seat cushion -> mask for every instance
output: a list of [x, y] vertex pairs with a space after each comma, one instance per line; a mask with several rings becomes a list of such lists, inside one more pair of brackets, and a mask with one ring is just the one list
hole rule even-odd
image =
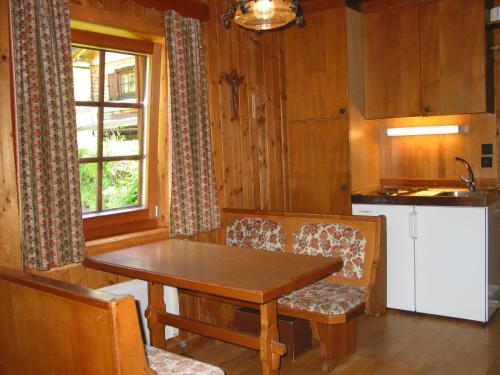
[[261, 250], [276, 251], [283, 252], [285, 248], [285, 237], [281, 225], [278, 223], [270, 220], [259, 218], [244, 218], [240, 219], [236, 219], [231, 223], [227, 225], [226, 236], [226, 244], [229, 246], [233, 246], [257, 249]]
[[311, 312], [315, 312], [330, 316], [343, 314], [347, 313], [357, 307], [365, 301], [366, 287], [361, 287], [349, 285], [336, 285], [323, 281], [319, 281], [292, 292], [278, 299], [278, 305], [286, 307]]
[[317, 255], [329, 257], [341, 257], [344, 263], [343, 268], [338, 272], [333, 274], [344, 277], [358, 279], [363, 278], [363, 270], [365, 254], [366, 239], [362, 237], [359, 230], [342, 224], [323, 223], [303, 224], [299, 230], [294, 233], [294, 240], [293, 251], [298, 254]]
[[145, 347], [148, 361], [150, 368], [155, 371], [159, 375], [208, 375], [224, 375], [224, 372], [220, 368], [182, 356], [172, 353], [147, 345]]

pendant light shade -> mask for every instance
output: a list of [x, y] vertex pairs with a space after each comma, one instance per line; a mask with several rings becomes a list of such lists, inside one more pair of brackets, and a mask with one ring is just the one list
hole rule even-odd
[[235, 23], [245, 28], [255, 30], [269, 30], [285, 26], [295, 20], [297, 24], [304, 25], [304, 19], [302, 15], [302, 10], [298, 0], [237, 0], [229, 5], [229, 10], [220, 18], [227, 29], [230, 25], [230, 21], [233, 17]]

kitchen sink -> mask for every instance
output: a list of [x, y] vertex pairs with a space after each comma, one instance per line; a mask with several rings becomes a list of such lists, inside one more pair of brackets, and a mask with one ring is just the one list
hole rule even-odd
[[448, 191], [446, 192], [442, 192], [435, 195], [437, 197], [468, 197], [473, 198], [477, 197], [478, 198], [484, 197], [486, 193], [481, 191]]

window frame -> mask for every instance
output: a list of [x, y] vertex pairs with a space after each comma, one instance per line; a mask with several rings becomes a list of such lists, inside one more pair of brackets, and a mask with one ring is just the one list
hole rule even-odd
[[[158, 161], [158, 133], [159, 111], [160, 85], [154, 83], [156, 74], [161, 71], [161, 56], [162, 48], [160, 44], [148, 41], [121, 37], [71, 28], [72, 43], [82, 47], [94, 48], [129, 53], [145, 54], [149, 55], [149, 80], [147, 97], [149, 98], [148, 109], [144, 118], [143, 139], [146, 145], [143, 162], [145, 166], [144, 171], [144, 187], [142, 191], [144, 206], [119, 209], [83, 214], [83, 220], [85, 239], [90, 240], [138, 231], [156, 228], [158, 227], [158, 173], [157, 169]], [[119, 102], [114, 104], [119, 108]], [[127, 104], [127, 108], [131, 106]]]

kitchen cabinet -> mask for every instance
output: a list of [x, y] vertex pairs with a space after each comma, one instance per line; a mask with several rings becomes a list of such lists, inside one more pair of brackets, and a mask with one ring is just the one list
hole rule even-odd
[[353, 204], [353, 214], [362, 215], [385, 215], [387, 219], [387, 261], [388, 307], [425, 313], [485, 322], [489, 319], [487, 288], [487, 207], [457, 207]]
[[431, 116], [453, 114], [486, 112], [492, 110], [490, 97], [487, 95], [488, 85], [485, 43], [485, 8], [483, 0], [376, 0], [365, 3], [363, 8], [365, 81], [365, 113], [367, 118], [380, 118], [403, 117], [420, 115]]
[[348, 118], [348, 89], [347, 54], [346, 7], [339, 2], [339, 4], [323, 11], [306, 14], [307, 26], [302, 28], [296, 27], [287, 28], [284, 32], [285, 58], [284, 66], [286, 78], [287, 96], [287, 117], [289, 121], [299, 121], [317, 119]]
[[421, 114], [420, 70], [419, 34], [419, 18], [418, 1], [407, 2], [394, 5], [390, 8], [382, 7], [379, 1], [375, 1], [374, 4], [367, 3], [364, 8], [363, 19], [364, 45], [365, 93], [365, 117], [370, 118], [389, 118], [396, 117], [417, 116]]
[[304, 122], [288, 122], [288, 143], [290, 190], [290, 210], [294, 212], [303, 212], [349, 214], [351, 209], [349, 185], [350, 181], [349, 172], [349, 121], [345, 119], [336, 119], [332, 120], [320, 120]]
[[348, 8], [343, 1], [323, 2], [324, 8], [312, 12], [304, 2], [304, 11], [307, 24], [304, 28], [292, 27], [283, 31], [284, 45], [284, 69], [286, 80], [288, 167], [290, 201], [289, 210], [297, 212], [344, 214], [351, 214], [349, 156], [349, 109], [348, 86], [354, 79], [361, 80], [362, 68], [359, 59], [348, 67], [348, 58], [351, 63], [354, 45], [361, 50], [361, 13]]

